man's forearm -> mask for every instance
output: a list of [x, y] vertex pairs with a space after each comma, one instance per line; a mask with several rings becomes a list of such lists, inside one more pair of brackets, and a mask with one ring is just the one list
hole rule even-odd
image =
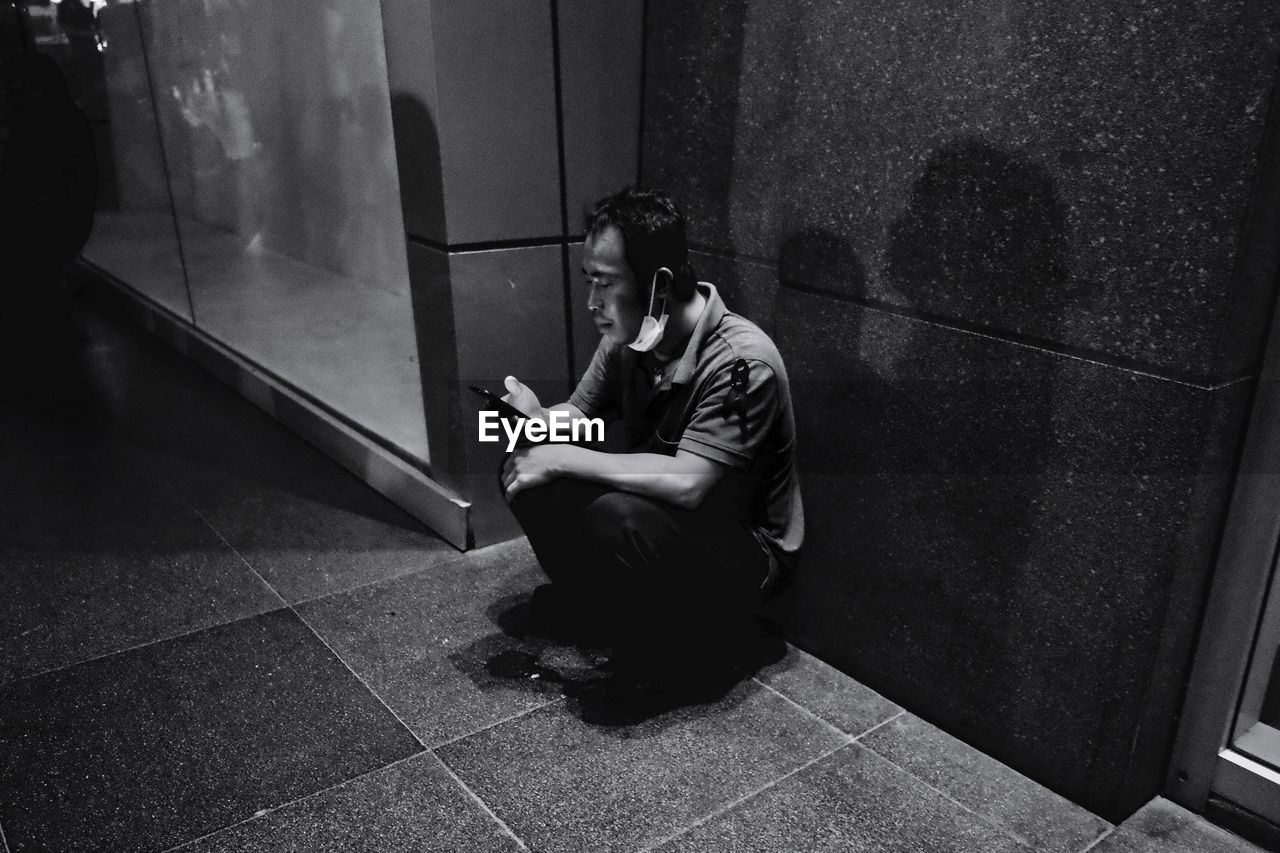
[[650, 453], [606, 453], [569, 445], [560, 445], [556, 467], [558, 475], [586, 480], [609, 487], [665, 501], [690, 510], [698, 506], [715, 479], [707, 461], [686, 455], [672, 456]]

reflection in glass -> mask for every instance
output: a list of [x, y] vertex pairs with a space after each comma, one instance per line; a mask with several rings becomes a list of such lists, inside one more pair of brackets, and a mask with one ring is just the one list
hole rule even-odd
[[1276, 729], [1280, 729], [1280, 654], [1280, 650], [1272, 649], [1272, 663], [1268, 677], [1268, 684], [1265, 691], [1259, 720]]
[[427, 462], [427, 445], [410, 297], [378, 0], [170, 0], [138, 3], [197, 326], [302, 391], [370, 430], [407, 454]]
[[160, 137], [133, 5], [76, 0], [64, 0], [56, 4], [27, 2], [23, 13], [35, 48], [60, 62], [73, 96], [91, 123], [98, 162], [98, 207], [89, 241], [82, 253], [86, 258], [185, 319], [191, 320], [191, 311], [165, 177]]

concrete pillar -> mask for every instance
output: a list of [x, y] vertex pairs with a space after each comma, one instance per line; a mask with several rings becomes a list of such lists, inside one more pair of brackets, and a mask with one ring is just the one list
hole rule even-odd
[[642, 1], [594, 3], [583, 0], [479, 0], [462, 4], [447, 0], [382, 0], [395, 139], [432, 462], [431, 475], [471, 502], [471, 536], [477, 546], [510, 537], [518, 531], [498, 493], [495, 474], [502, 457], [500, 447], [478, 443], [477, 400], [465, 387], [477, 383], [500, 393], [503, 376], [517, 374], [548, 404], [565, 399], [594, 344], [590, 326], [574, 316], [574, 303], [585, 300], [569, 262], [580, 239], [582, 209], [597, 197], [635, 180], [639, 142], [642, 26]]

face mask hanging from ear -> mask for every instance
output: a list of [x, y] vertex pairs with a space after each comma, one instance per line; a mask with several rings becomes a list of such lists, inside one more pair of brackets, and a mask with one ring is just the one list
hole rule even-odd
[[660, 318], [655, 319], [652, 315], [653, 305], [656, 294], [657, 279], [659, 274], [665, 272], [669, 277], [673, 274], [666, 267], [656, 270], [652, 281], [650, 302], [636, 339], [627, 346], [638, 352], [648, 352], [654, 349], [662, 340], [669, 317], [667, 310], [667, 295], [664, 294]]

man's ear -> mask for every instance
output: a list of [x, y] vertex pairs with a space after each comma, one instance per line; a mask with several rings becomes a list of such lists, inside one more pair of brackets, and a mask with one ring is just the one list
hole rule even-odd
[[658, 297], [668, 297], [674, 280], [674, 275], [670, 269], [666, 267], [660, 267], [655, 271], [654, 286]]

